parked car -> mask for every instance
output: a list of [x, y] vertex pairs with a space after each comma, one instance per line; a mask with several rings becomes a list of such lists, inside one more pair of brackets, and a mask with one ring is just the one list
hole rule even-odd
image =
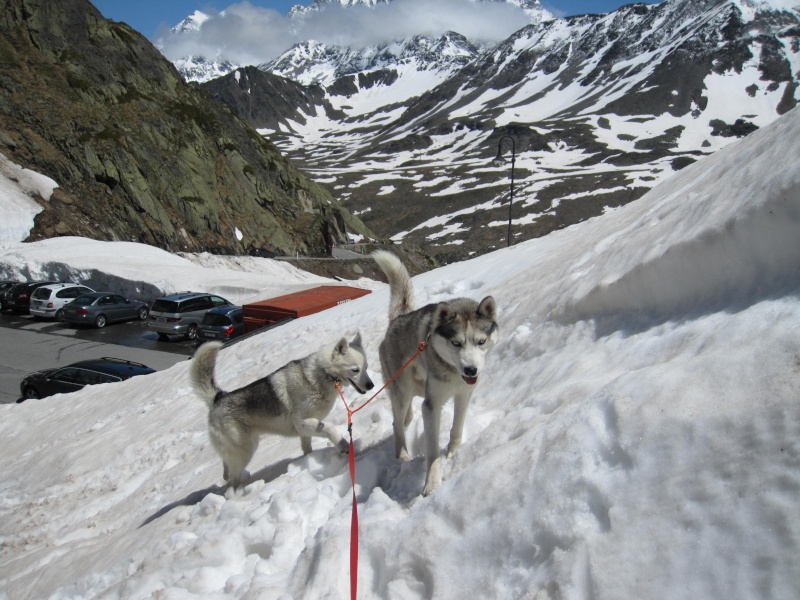
[[219, 296], [206, 293], [183, 292], [156, 299], [150, 310], [148, 328], [158, 333], [160, 339], [165, 340], [170, 335], [181, 335], [190, 340], [196, 339], [199, 325], [209, 309], [225, 306], [234, 306], [231, 302]]
[[145, 302], [128, 299], [118, 294], [107, 292], [93, 292], [80, 295], [63, 308], [61, 316], [63, 321], [79, 325], [90, 325], [101, 328], [110, 323], [137, 319], [146, 321], [149, 311], [148, 306]]
[[43, 286], [58, 283], [53, 281], [39, 281], [37, 282], [23, 282], [16, 285], [7, 292], [6, 301], [3, 308], [8, 309], [20, 313], [28, 313], [30, 305], [30, 297], [34, 290]]
[[21, 282], [18, 281], [4, 280], [0, 282], [0, 311], [5, 310], [6, 306], [6, 296], [10, 289]]
[[208, 310], [198, 328], [197, 338], [202, 341], [217, 340], [221, 340], [226, 341], [241, 336], [245, 331], [243, 315], [243, 308], [239, 306], [225, 306]]
[[84, 293], [93, 292], [91, 288], [81, 285], [73, 283], [57, 283], [38, 287], [31, 293], [29, 311], [33, 316], [41, 318], [52, 318], [59, 320], [64, 306]]
[[77, 391], [88, 385], [123, 381], [135, 376], [143, 375], [156, 372], [155, 370], [139, 363], [111, 357], [105, 357], [98, 359], [80, 361], [67, 366], [39, 371], [26, 376], [20, 384], [21, 397], [18, 403], [28, 399], [42, 398], [56, 394]]
[[266, 249], [260, 248], [251, 248], [250, 253], [248, 253], [252, 256], [266, 258], [274, 258], [277, 256], [275, 252]]

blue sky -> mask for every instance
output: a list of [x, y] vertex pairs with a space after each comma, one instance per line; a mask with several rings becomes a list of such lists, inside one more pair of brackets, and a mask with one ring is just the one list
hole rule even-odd
[[[172, 27], [196, 10], [208, 11], [220, 11], [235, 3], [234, 0], [92, 0], [94, 4], [106, 18], [125, 22], [147, 37], [153, 39], [161, 27]], [[544, 6], [559, 17], [585, 13], [602, 13], [609, 12], [625, 4], [629, 4], [633, 0], [543, 0]], [[250, 0], [250, 4], [257, 7], [271, 8], [284, 15], [294, 4], [309, 5], [311, 0]]]

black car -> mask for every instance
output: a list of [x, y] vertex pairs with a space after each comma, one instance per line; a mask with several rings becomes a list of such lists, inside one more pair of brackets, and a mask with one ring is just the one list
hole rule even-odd
[[3, 303], [3, 310], [9, 309], [15, 312], [24, 313], [29, 313], [31, 295], [34, 290], [42, 286], [54, 284], [60, 282], [52, 281], [40, 281], [36, 282], [27, 282], [19, 283], [10, 288]]
[[16, 285], [20, 283], [19, 281], [8, 280], [0, 281], [0, 311], [5, 309], [6, 296], [9, 291]]
[[44, 370], [30, 374], [23, 379], [20, 386], [22, 396], [17, 402], [21, 402], [28, 399], [42, 398], [56, 394], [77, 391], [88, 385], [123, 381], [135, 376], [154, 373], [155, 370], [139, 363], [111, 357], [104, 357], [99, 359], [80, 361], [64, 367]]

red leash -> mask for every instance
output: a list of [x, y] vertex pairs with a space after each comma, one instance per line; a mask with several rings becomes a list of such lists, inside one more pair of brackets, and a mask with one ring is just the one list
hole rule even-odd
[[[351, 477], [352, 489], [351, 539], [350, 546], [350, 573], [351, 599], [356, 600], [357, 596], [358, 554], [359, 556], [358, 539], [358, 521], [357, 500], [355, 488], [355, 450], [353, 442], [352, 427], [352, 414], [348, 409], [348, 430], [350, 439], [349, 442], [349, 469]], [[339, 387], [340, 395], [342, 389]]]
[[351, 600], [357, 599], [358, 553], [358, 521], [357, 500], [355, 488], [355, 449], [353, 441], [352, 424], [352, 416], [365, 407], [373, 400], [393, 381], [423, 352], [427, 349], [427, 342], [422, 341], [414, 355], [369, 399], [356, 409], [351, 409], [345, 398], [339, 381], [334, 381], [334, 386], [338, 391], [346, 409], [348, 418], [349, 448], [349, 468], [352, 486], [352, 506], [350, 552], [350, 568]]

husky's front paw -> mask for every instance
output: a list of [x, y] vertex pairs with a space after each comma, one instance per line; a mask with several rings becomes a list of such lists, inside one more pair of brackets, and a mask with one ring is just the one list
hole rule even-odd
[[439, 462], [435, 461], [430, 467], [427, 474], [425, 484], [422, 495], [426, 497], [428, 496], [438, 487], [442, 480], [441, 470]]
[[460, 440], [451, 440], [448, 446], [446, 454], [446, 459], [451, 459], [461, 444]]
[[423, 489], [422, 494], [423, 497], [426, 497], [430, 495], [438, 486], [440, 482], [432, 483], [434, 482], [428, 482]]
[[238, 491], [243, 489], [250, 480], [250, 473], [246, 469], [242, 469], [238, 476], [228, 479], [228, 487], [225, 492], [225, 497], [229, 499], [233, 497]]

